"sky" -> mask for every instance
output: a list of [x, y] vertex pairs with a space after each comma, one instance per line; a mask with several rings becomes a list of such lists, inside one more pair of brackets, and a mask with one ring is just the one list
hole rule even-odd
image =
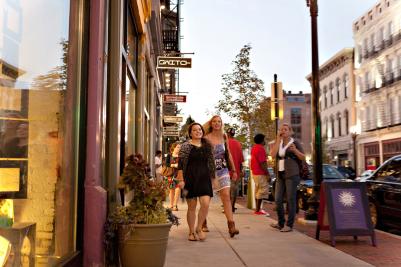
[[[284, 90], [295, 92], [312, 92], [309, 84], [305, 78], [311, 71], [311, 56], [310, 13], [305, 0], [206, 0], [200, 1], [186, 0], [181, 7], [181, 16], [183, 20], [181, 24], [181, 53], [196, 53], [192, 55], [182, 55], [186, 57], [192, 57], [192, 69], [180, 69], [180, 92], [187, 92], [187, 103], [178, 105], [185, 120], [189, 115], [198, 122], [205, 123], [215, 112], [215, 106], [218, 100], [222, 98], [220, 91], [222, 79], [221, 75], [232, 71], [233, 67], [231, 63], [244, 45], [251, 44], [251, 68], [265, 84], [265, 95], [270, 97], [270, 85], [276, 72], [278, 76], [278, 80], [282, 82]], [[325, 0], [317, 2], [319, 6], [318, 23], [319, 62], [320, 66], [339, 51], [346, 47], [354, 47], [353, 40], [352, 26], [355, 21], [373, 7], [380, 0]], [[229, 122], [230, 118], [223, 116], [223, 120]]]

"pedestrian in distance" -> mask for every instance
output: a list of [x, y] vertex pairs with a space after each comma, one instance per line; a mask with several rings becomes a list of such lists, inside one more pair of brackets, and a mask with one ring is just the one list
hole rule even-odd
[[170, 208], [174, 211], [178, 211], [178, 199], [180, 198], [181, 190], [178, 184], [177, 173], [178, 175], [178, 156], [180, 148], [181, 145], [178, 142], [174, 143], [170, 146], [170, 151], [167, 157], [166, 161], [166, 165], [172, 167], [173, 171], [171, 176], [166, 177], [169, 190], [169, 192]]
[[[187, 214], [187, 220], [189, 228], [189, 233], [188, 240], [190, 241], [205, 240], [206, 236], [205, 232], [202, 231], [202, 226], [208, 214], [210, 200], [213, 195], [212, 182], [215, 175], [215, 166], [212, 148], [211, 144], [204, 138], [205, 131], [199, 123], [192, 123], [188, 129], [188, 135], [190, 139], [186, 142], [182, 144], [179, 153], [178, 173], [177, 178], [179, 182], [179, 187], [184, 189], [188, 207]], [[197, 225], [195, 229], [196, 215], [196, 210], [198, 199], [200, 204], [198, 215]]]
[[[287, 123], [283, 123], [279, 129], [279, 133], [274, 144], [270, 155], [278, 161], [278, 176], [276, 181], [275, 196], [275, 200], [278, 219], [278, 223], [272, 224], [271, 227], [278, 229], [282, 232], [288, 232], [292, 231], [293, 225], [295, 220], [296, 208], [296, 201], [297, 187], [300, 181], [300, 168], [301, 164], [305, 159], [304, 151], [301, 145], [298, 141], [291, 137], [293, 133], [291, 126]], [[285, 215], [283, 205], [283, 200], [285, 191], [286, 192], [288, 211], [288, 216], [286, 224], [285, 222]]]
[[230, 128], [226, 131], [228, 139], [227, 141], [230, 153], [232, 157], [236, 172], [236, 179], [234, 179], [233, 171], [230, 171], [231, 182], [230, 193], [232, 208], [232, 212], [235, 213], [236, 207], [235, 209], [235, 205], [238, 193], [238, 187], [240, 183], [241, 178], [244, 177], [243, 167], [242, 164], [244, 161], [242, 146], [240, 142], [234, 138], [235, 134], [235, 130], [234, 128]]
[[158, 150], [156, 151], [155, 160], [155, 166], [156, 180], [157, 182], [161, 182], [162, 180], [162, 173], [161, 175], [162, 169], [162, 151]]
[[214, 183], [214, 188], [219, 194], [223, 205], [224, 211], [227, 221], [230, 238], [240, 233], [239, 230], [235, 227], [235, 223], [233, 217], [232, 207], [230, 197], [230, 190], [231, 184], [229, 171], [232, 171], [232, 179], [238, 179], [236, 170], [227, 143], [227, 137], [224, 132], [223, 122], [220, 116], [214, 115], [204, 126], [206, 133], [206, 139], [212, 144], [216, 169], [216, 173]]
[[268, 188], [270, 180], [270, 176], [268, 170], [267, 160], [265, 147], [265, 135], [261, 134], [256, 134], [254, 137], [254, 144], [251, 150], [251, 162], [250, 166], [252, 177], [254, 181], [255, 185], [255, 196], [256, 208], [254, 214], [257, 215], [264, 215], [271, 216], [267, 212], [261, 209], [262, 201], [268, 198]]

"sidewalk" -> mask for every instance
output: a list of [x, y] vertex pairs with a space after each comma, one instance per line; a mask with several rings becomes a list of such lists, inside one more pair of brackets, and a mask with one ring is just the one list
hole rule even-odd
[[348, 266], [373, 266], [345, 253], [296, 231], [288, 233], [282, 233], [270, 227], [270, 223], [275, 221], [265, 216], [255, 216], [251, 210], [237, 204], [238, 209], [234, 216], [235, 222], [241, 233], [234, 238], [229, 238], [225, 216], [221, 212], [220, 202], [215, 196], [210, 208], [208, 218], [208, 226], [210, 230], [205, 241], [192, 242], [187, 240], [188, 230], [186, 219], [186, 204], [179, 204], [180, 211], [176, 212], [180, 219], [181, 225], [177, 227], [172, 226], [167, 251], [165, 267], [208, 267], [212, 266], [225, 267], [236, 267], [245, 266], [249, 267], [278, 266], [282, 267], [289, 266], [323, 266], [327, 267]]

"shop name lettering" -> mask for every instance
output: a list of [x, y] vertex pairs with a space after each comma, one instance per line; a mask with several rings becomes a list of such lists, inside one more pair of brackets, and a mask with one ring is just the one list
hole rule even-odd
[[184, 59], [176, 58], [170, 58], [162, 59], [164, 58], [159, 58], [158, 63], [158, 67], [163, 68], [163, 67], [168, 68], [191, 68], [191, 59], [189, 58]]

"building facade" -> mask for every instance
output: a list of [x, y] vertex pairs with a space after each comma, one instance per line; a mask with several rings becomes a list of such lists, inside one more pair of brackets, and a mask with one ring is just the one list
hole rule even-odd
[[[356, 120], [355, 116], [356, 112], [355, 107], [355, 91], [353, 71], [354, 69], [354, 48], [345, 48], [321, 65], [319, 70], [320, 86], [320, 94], [319, 105], [322, 127], [322, 138], [324, 141], [324, 150], [327, 155], [323, 156], [332, 164], [342, 166], [355, 166], [354, 161], [354, 151], [355, 145], [354, 141], [353, 128]], [[311, 74], [306, 78], [311, 82]]]
[[293, 137], [301, 142], [305, 153], [308, 160], [311, 159], [311, 144], [312, 140], [311, 125], [311, 94], [307, 93], [304, 93], [301, 91], [297, 93], [290, 91], [283, 91], [283, 97], [284, 101], [283, 106], [284, 111], [283, 118], [280, 122], [284, 122], [289, 123], [292, 127], [294, 133]]
[[[155, 149], [161, 149], [161, 133], [163, 104], [161, 94], [166, 82], [156, 66], [157, 56], [164, 54], [161, 7], [166, 1], [154, 0], [57, 0], [5, 1], [0, 5], [0, 98], [0, 207], [5, 199], [13, 201], [15, 227], [23, 225], [30, 240], [28, 245], [22, 259], [26, 263], [35, 261], [36, 266], [56, 266], [65, 264], [79, 266], [104, 266], [103, 227], [109, 207], [120, 202], [116, 186], [127, 155], [140, 152], [153, 167]], [[10, 237], [12, 230], [0, 228], [0, 235]]]
[[357, 126], [359, 134], [357, 138], [359, 159], [358, 166], [359, 171], [376, 168], [387, 159], [394, 155], [401, 153], [401, 2], [396, 0], [381, 0], [373, 7], [354, 22], [353, 29], [355, 48], [355, 66], [356, 94], [358, 103]]

